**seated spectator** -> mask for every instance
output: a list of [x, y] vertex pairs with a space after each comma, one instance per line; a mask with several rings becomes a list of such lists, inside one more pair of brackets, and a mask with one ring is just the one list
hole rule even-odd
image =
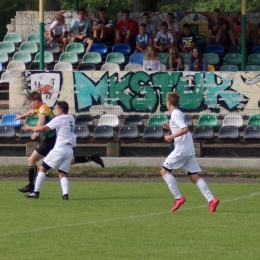
[[206, 44], [209, 45], [214, 43], [216, 44], [220, 44], [225, 45], [227, 42], [227, 31], [228, 25], [227, 21], [223, 18], [221, 18], [221, 13], [219, 8], [215, 8], [217, 9], [214, 9], [213, 20], [210, 20], [208, 24], [209, 35], [206, 39]]
[[197, 47], [195, 47], [192, 52], [192, 54], [191, 58], [189, 62], [189, 71], [206, 71], [208, 70], [207, 65], [207, 60], [203, 57], [201, 49]]
[[107, 18], [107, 12], [106, 8], [102, 7], [99, 9], [99, 13], [100, 19], [97, 19], [93, 21], [93, 28], [92, 26], [94, 38], [93, 41], [96, 42], [110, 41], [112, 40], [112, 36], [113, 26], [114, 26], [113, 21]]
[[170, 48], [169, 55], [170, 53], [169, 57], [166, 62], [166, 70], [169, 71], [184, 71], [184, 62], [183, 58], [179, 55], [179, 53], [178, 49], [174, 46]]
[[141, 24], [145, 24], [146, 26], [146, 32], [150, 34], [153, 40], [157, 32], [157, 29], [155, 23], [150, 20], [150, 18], [149, 13], [144, 13], [142, 16], [142, 20], [139, 24], [140, 27]]
[[[241, 14], [240, 11], [237, 15], [237, 17], [231, 21], [230, 25], [229, 36], [230, 40], [233, 45], [241, 44], [241, 37], [242, 29], [241, 18]], [[246, 25], [246, 42], [249, 44], [251, 41], [250, 30], [250, 26], [248, 22]]]
[[147, 45], [151, 45], [151, 35], [148, 33], [146, 33], [146, 26], [145, 24], [141, 24], [139, 27], [139, 34], [136, 35], [136, 40], [135, 38], [136, 44], [136, 48], [135, 53], [140, 52], [145, 52], [145, 49], [149, 46]]
[[123, 43], [127, 44], [130, 42], [134, 42], [135, 40], [135, 36], [136, 36], [138, 32], [138, 28], [137, 24], [134, 20], [130, 19], [130, 14], [128, 10], [126, 10], [122, 12], [122, 20], [117, 23], [117, 27], [116, 34], [115, 43], [119, 43], [123, 42]]
[[186, 22], [183, 26], [183, 33], [179, 36], [179, 40], [178, 41], [179, 47], [181, 51], [187, 53], [187, 52], [191, 52], [196, 45], [196, 36], [192, 31], [191, 33], [190, 25], [187, 23]]
[[54, 42], [58, 42], [62, 43], [62, 52], [66, 52], [65, 51], [67, 44], [67, 35], [64, 16], [60, 14], [61, 15], [57, 15], [56, 18], [51, 25], [49, 31], [49, 41]]
[[71, 37], [71, 42], [78, 42], [87, 43], [86, 53], [90, 51], [89, 50], [93, 42], [89, 35], [89, 31], [91, 30], [92, 25], [91, 20], [85, 17], [86, 13], [86, 10], [83, 8], [79, 8], [77, 12], [78, 16], [78, 18], [72, 22], [70, 29], [69, 34]]
[[169, 50], [173, 45], [174, 47], [174, 37], [172, 33], [168, 32], [168, 26], [166, 22], [162, 22], [160, 25], [160, 31], [156, 34], [154, 42], [154, 46], [157, 50], [157, 51], [161, 52], [165, 52], [169, 51]]
[[146, 71], [161, 71], [161, 65], [160, 58], [157, 54], [156, 51], [152, 46], [148, 46], [145, 51], [145, 56], [143, 62], [143, 70]]
[[173, 34], [173, 35], [176, 40], [177, 41], [179, 33], [179, 26], [175, 21], [174, 22], [175, 18], [173, 13], [168, 13], [167, 16], [168, 32]]

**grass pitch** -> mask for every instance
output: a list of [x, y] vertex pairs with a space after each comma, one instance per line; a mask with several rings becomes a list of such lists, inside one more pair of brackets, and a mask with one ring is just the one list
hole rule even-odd
[[26, 199], [16, 189], [24, 185], [24, 182], [10, 181], [0, 182], [0, 195], [1, 199], [0, 218], [0, 259], [34, 259], [63, 259], [115, 260], [120, 259], [142, 260], [179, 259], [187, 260], [246, 259], [252, 260], [259, 259], [260, 251], [259, 241], [260, 213], [259, 201], [260, 195], [259, 184], [249, 183], [209, 183], [210, 188], [215, 196], [219, 198], [221, 202], [216, 213], [209, 213], [207, 203], [200, 193], [196, 186], [191, 183], [179, 183], [180, 190], [186, 197], [187, 201], [178, 212], [170, 213], [173, 199], [164, 182], [71, 182], [70, 201], [62, 201], [60, 187], [58, 182], [45, 182], [39, 200]]

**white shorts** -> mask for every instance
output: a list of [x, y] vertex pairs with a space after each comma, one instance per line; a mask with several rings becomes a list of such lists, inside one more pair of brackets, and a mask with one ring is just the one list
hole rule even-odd
[[45, 158], [43, 161], [45, 163], [51, 167], [53, 169], [57, 168], [62, 171], [66, 173], [68, 173], [71, 164], [71, 160], [73, 156], [73, 150], [71, 146], [72, 145], [64, 145], [63, 147], [57, 148], [54, 147]]
[[176, 169], [183, 168], [186, 174], [189, 172], [192, 173], [200, 172], [201, 170], [201, 169], [198, 164], [194, 155], [190, 156], [186, 155], [175, 155], [173, 151], [166, 159], [163, 165], [164, 168], [170, 171], [174, 169]]

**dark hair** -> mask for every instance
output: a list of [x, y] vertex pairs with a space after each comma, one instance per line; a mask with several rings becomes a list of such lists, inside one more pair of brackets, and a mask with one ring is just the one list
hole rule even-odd
[[69, 106], [67, 102], [65, 101], [58, 101], [57, 104], [64, 114], [68, 114], [69, 108]]
[[221, 12], [219, 8], [215, 8], [214, 11], [215, 12], [220, 13]]
[[138, 26], [141, 27], [142, 27], [146, 28], [146, 24], [142, 23]]
[[172, 16], [174, 19], [174, 14], [170, 12], [170, 13], [167, 14], [167, 16]]
[[77, 10], [77, 14], [79, 14], [79, 12], [83, 12], [86, 13], [86, 9], [83, 7], [82, 7]]
[[237, 15], [237, 17], [235, 21], [235, 22], [238, 27], [241, 23], [238, 19], [238, 18], [241, 14], [241, 12], [238, 12]]
[[183, 28], [190, 28], [190, 25], [187, 23], [186, 22], [183, 26]]
[[144, 16], [150, 16], [149, 13], [146, 12], [142, 14], [142, 18]]
[[108, 10], [104, 7], [100, 7], [99, 12], [106, 12]]
[[124, 10], [123, 9], [122, 14], [128, 14], [129, 15], [130, 14], [129, 10]]
[[180, 97], [178, 93], [176, 92], [168, 92], [168, 93], [166, 98], [169, 103], [174, 106], [177, 107], [179, 106]]
[[163, 22], [160, 24], [160, 27], [163, 26], [169, 27], [168, 26], [167, 22]]
[[[194, 51], [196, 49], [198, 53], [198, 55], [197, 60], [198, 58], [197, 67], [197, 71], [202, 71], [202, 61], [203, 57], [202, 50], [198, 47], [196, 47], [192, 50]], [[195, 58], [192, 53], [191, 59], [192, 63], [195, 61]]]
[[36, 91], [31, 92], [33, 93], [28, 94], [27, 99], [29, 101], [35, 101], [36, 100], [42, 102], [42, 98], [40, 93]]

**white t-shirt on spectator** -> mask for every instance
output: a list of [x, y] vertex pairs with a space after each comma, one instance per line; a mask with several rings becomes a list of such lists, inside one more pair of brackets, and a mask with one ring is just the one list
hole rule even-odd
[[61, 36], [66, 30], [65, 24], [59, 25], [57, 25], [58, 23], [59, 22], [55, 21], [51, 24], [50, 28], [51, 28], [54, 35], [55, 36]]
[[174, 37], [172, 33], [167, 32], [166, 34], [162, 34], [162, 32], [160, 31], [156, 34], [155, 39], [155, 41], [159, 43], [157, 44], [164, 47], [170, 45], [170, 43], [174, 42]]
[[[177, 32], [178, 34], [179, 30], [179, 25], [178, 24], [174, 22], [173, 25], [175, 32]], [[172, 29], [169, 27], [169, 23], [168, 26], [168, 32], [171, 33], [172, 33]]]

